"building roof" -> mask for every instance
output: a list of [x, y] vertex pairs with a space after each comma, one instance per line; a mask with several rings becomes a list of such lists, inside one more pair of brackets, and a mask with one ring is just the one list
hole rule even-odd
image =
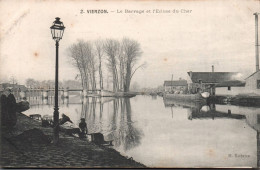
[[203, 81], [201, 82], [204, 83], [219, 83], [234, 80], [239, 80], [240, 78], [240, 73], [236, 72], [188, 72], [188, 74], [190, 77], [193, 83], [199, 83], [199, 80]]
[[260, 73], [260, 69], [259, 71], [257, 71], [252, 74], [245, 79], [247, 79], [254, 75], [254, 74], [259, 73]]
[[185, 80], [174, 80], [172, 81], [164, 81], [164, 86], [186, 86], [187, 85], [187, 81]]
[[245, 81], [236, 80], [232, 80], [230, 81], [225, 81], [217, 84], [216, 87], [244, 87], [246, 83], [245, 82]]

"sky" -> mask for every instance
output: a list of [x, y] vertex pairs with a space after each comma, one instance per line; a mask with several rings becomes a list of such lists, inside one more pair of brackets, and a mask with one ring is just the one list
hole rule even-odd
[[[6, 81], [15, 76], [20, 84], [24, 84], [27, 78], [33, 78], [37, 80], [54, 80], [55, 62], [55, 43], [51, 36], [50, 27], [56, 16], [60, 18], [66, 28], [59, 49], [59, 80], [67, 80], [74, 79], [78, 72], [72, 65], [67, 51], [68, 47], [80, 39], [93, 41], [99, 39], [113, 38], [119, 40], [125, 37], [136, 40], [140, 43], [143, 53], [137, 65], [147, 62], [146, 68], [138, 70], [133, 78], [132, 83], [136, 82], [142, 87], [156, 87], [160, 85], [166, 80], [177, 79], [182, 78], [186, 79], [188, 71], [198, 72], [211, 71], [211, 65], [215, 66], [215, 72], [241, 72], [244, 78], [255, 72], [255, 17], [253, 13], [260, 12], [260, 1], [254, 0], [223, 0], [173, 1], [96, 1], [70, 0], [58, 0], [54, 1], [46, 0], [1, 0], [0, 5], [0, 81]], [[105, 14], [88, 14], [87, 10], [103, 9], [109, 12]], [[125, 9], [130, 10], [144, 10], [144, 13], [125, 13]], [[176, 10], [188, 9], [191, 13], [172, 13]], [[152, 13], [156, 10], [170, 10], [171, 13]], [[122, 9], [123, 13], [116, 13]], [[82, 9], [85, 13], [81, 14]]]

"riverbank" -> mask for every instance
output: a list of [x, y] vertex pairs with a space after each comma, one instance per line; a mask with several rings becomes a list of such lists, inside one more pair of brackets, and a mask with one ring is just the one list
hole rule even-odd
[[241, 94], [233, 96], [234, 95], [223, 95], [211, 96], [208, 100], [208, 102], [210, 102], [218, 104], [226, 104], [228, 103], [234, 105], [242, 106], [246, 106], [251, 107], [249, 106], [258, 107], [260, 106], [260, 96], [256, 94], [252, 93], [248, 93], [250, 94]]
[[12, 129], [1, 129], [1, 159], [0, 166], [5, 167], [25, 168], [27, 167], [56, 168], [66, 167], [67, 168], [88, 168], [92, 167], [99, 168], [97, 167], [114, 168], [118, 167], [125, 168], [144, 168], [144, 165], [135, 161], [131, 158], [129, 159], [123, 156], [118, 152], [111, 148], [96, 145], [88, 141], [60, 133], [60, 138], [59, 145], [55, 146], [52, 142], [52, 128], [46, 128], [41, 126], [41, 122], [32, 119], [21, 113], [17, 113], [17, 125]]

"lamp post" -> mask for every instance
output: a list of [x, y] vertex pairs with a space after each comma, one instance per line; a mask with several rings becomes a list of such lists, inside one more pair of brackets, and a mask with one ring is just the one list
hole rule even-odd
[[54, 24], [50, 27], [51, 31], [52, 37], [55, 41], [56, 43], [56, 59], [55, 76], [55, 99], [54, 112], [53, 116], [54, 124], [54, 130], [53, 128], [54, 135], [53, 140], [54, 144], [57, 144], [59, 140], [59, 116], [58, 99], [58, 54], [59, 42], [62, 38], [64, 32], [65, 26], [64, 28], [63, 22], [61, 22], [59, 17], [54, 18], [57, 19], [52, 23]]

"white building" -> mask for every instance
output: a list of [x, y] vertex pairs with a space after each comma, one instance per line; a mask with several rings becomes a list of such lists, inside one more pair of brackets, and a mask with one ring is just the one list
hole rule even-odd
[[245, 91], [248, 93], [254, 93], [260, 95], [260, 72], [259, 70], [257, 71], [248, 77], [246, 79]]
[[176, 91], [176, 90], [180, 91], [183, 90], [181, 91], [187, 90], [187, 87], [188, 85], [186, 80], [182, 80], [181, 78], [181, 80], [165, 81], [164, 82], [164, 90], [165, 92]]

